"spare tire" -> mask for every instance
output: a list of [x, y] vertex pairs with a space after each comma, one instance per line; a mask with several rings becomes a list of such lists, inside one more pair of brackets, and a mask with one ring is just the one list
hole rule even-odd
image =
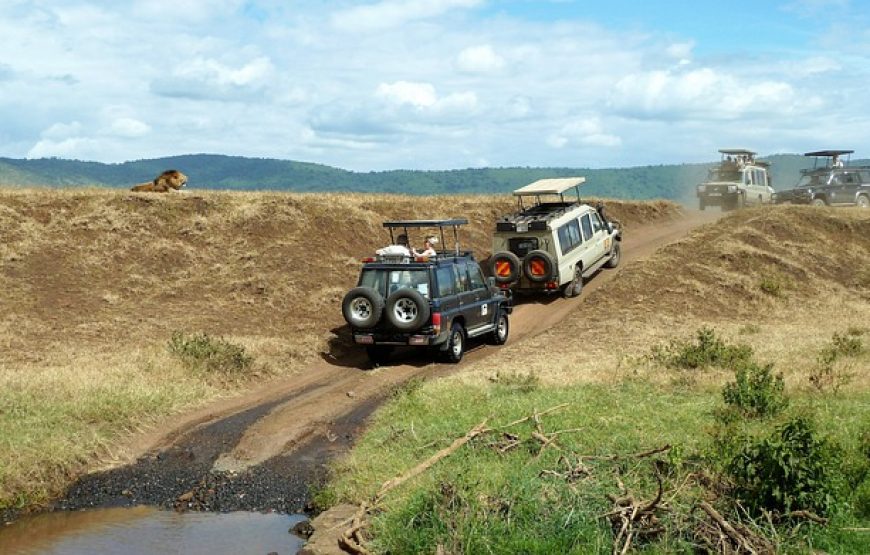
[[534, 283], [542, 283], [552, 280], [555, 274], [555, 263], [552, 257], [548, 252], [541, 250], [533, 250], [526, 255], [523, 260], [522, 266], [524, 274], [528, 280]]
[[367, 287], [356, 287], [348, 292], [345, 296], [342, 303], [342, 309], [343, 315], [348, 324], [355, 328], [366, 329], [372, 328], [380, 321], [384, 308], [384, 301], [381, 295], [374, 289]]
[[511, 283], [517, 280], [520, 275], [521, 263], [519, 258], [513, 252], [507, 251], [501, 251], [493, 254], [490, 258], [489, 263], [490, 276], [491, 274], [497, 283]]
[[429, 319], [431, 311], [428, 300], [415, 289], [407, 288], [401, 288], [392, 293], [386, 300], [386, 311], [387, 319], [392, 326], [401, 331], [414, 331], [422, 327]]

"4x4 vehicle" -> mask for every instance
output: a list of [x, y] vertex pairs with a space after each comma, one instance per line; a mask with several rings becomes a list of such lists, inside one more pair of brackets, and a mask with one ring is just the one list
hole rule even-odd
[[[776, 192], [775, 203], [811, 204], [819, 206], [832, 205], [856, 205], [863, 208], [870, 208], [870, 166], [848, 166], [848, 155], [854, 152], [850, 150], [826, 150], [806, 153], [803, 155], [815, 157], [814, 168], [802, 170], [800, 179], [794, 189]], [[840, 158], [847, 154], [847, 161], [845, 165]], [[819, 159], [823, 160], [823, 165], [819, 166]]]
[[[403, 230], [406, 239], [409, 229], [438, 228], [442, 247], [433, 257], [421, 257], [405, 254], [384, 254], [364, 259], [357, 286], [345, 295], [342, 305], [343, 316], [351, 328], [354, 343], [365, 346], [373, 363], [383, 363], [396, 346], [416, 346], [434, 349], [445, 361], [456, 363], [462, 359], [468, 338], [486, 336], [491, 344], [502, 345], [508, 339], [511, 304], [492, 279], [486, 280], [472, 252], [459, 250], [458, 228], [468, 222], [465, 218], [440, 220], [405, 220], [384, 222], [384, 227], [389, 229], [392, 244], [397, 243], [394, 231]], [[453, 228], [454, 247], [447, 250], [444, 240], [444, 228]]]
[[[518, 200], [518, 211], [497, 220], [493, 243], [493, 253], [489, 262], [489, 270], [501, 288], [516, 292], [561, 292], [566, 298], [581, 294], [584, 280], [603, 266], [614, 268], [620, 261], [622, 233], [618, 223], [605, 218], [603, 205], [593, 207], [581, 202], [579, 186], [586, 181], [584, 177], [543, 179], [513, 191]], [[576, 200], [566, 200], [565, 192], [571, 190], [576, 194]]]
[[717, 166], [709, 170], [707, 180], [696, 188], [700, 210], [704, 210], [708, 206], [720, 206], [722, 210], [738, 209], [748, 205], [758, 205], [772, 202], [774, 191], [772, 187], [767, 162], [756, 160], [756, 153], [745, 149], [720, 149], [721, 159]]

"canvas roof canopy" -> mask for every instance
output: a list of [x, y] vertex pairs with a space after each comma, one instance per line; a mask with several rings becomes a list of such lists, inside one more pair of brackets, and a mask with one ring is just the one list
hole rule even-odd
[[569, 177], [565, 178], [558, 178], [542, 179], [515, 190], [513, 196], [538, 195], [548, 195], [546, 194], [560, 195], [569, 189], [576, 187], [585, 182], [585, 177]]

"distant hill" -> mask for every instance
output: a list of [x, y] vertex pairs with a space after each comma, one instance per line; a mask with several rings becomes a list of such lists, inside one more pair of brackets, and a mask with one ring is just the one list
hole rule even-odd
[[[631, 199], [659, 198], [684, 201], [694, 198], [694, 186], [702, 180], [713, 163], [646, 166], [602, 169], [576, 168], [534, 168], [530, 167], [488, 168], [435, 171], [399, 170], [375, 172], [353, 172], [324, 165], [285, 160], [202, 154], [196, 154], [110, 164], [53, 158], [35, 159], [0, 158], [0, 185], [66, 187], [75, 186], [126, 187], [149, 180], [166, 169], [177, 168], [190, 176], [189, 187], [211, 189], [293, 191], [295, 192], [345, 191], [413, 194], [490, 194], [505, 193], [540, 178], [582, 175], [588, 179], [583, 193], [592, 196]], [[779, 189], [789, 188], [797, 181], [800, 169], [812, 166], [812, 160], [799, 155], [786, 154], [766, 157], [771, 163], [774, 186]]]

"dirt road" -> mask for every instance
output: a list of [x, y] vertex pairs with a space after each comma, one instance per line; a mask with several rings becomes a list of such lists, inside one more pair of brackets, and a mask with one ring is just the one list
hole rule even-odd
[[[137, 440], [135, 463], [86, 476], [72, 487], [59, 505], [65, 508], [101, 505], [152, 504], [167, 506], [181, 503], [188, 507], [212, 510], [253, 509], [272, 509], [291, 512], [300, 510], [307, 496], [307, 485], [321, 473], [323, 461], [352, 443], [367, 416], [396, 387], [414, 377], [433, 377], [461, 370], [463, 366], [437, 364], [421, 353], [401, 353], [388, 366], [372, 369], [364, 354], [354, 351], [336, 358], [327, 356], [300, 375], [270, 383], [239, 398], [212, 405], [176, 420], [170, 431], [163, 429]], [[618, 270], [602, 270], [587, 283], [582, 296], [572, 299], [557, 297], [520, 302], [511, 317], [511, 343], [555, 326], [582, 302], [588, 293], [602, 287], [619, 274]], [[718, 219], [719, 213], [694, 213], [675, 221], [631, 229], [625, 235], [622, 264], [653, 255], [657, 248], [685, 237], [694, 227]], [[499, 348], [473, 343], [465, 358], [475, 360], [496, 354]]]

